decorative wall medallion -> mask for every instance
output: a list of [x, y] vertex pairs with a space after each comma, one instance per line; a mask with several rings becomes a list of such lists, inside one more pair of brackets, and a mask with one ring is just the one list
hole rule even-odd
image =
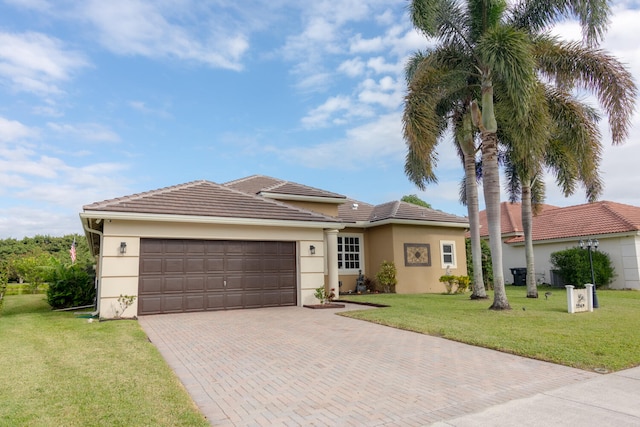
[[405, 243], [404, 248], [405, 266], [431, 266], [430, 245], [428, 244], [409, 243]]

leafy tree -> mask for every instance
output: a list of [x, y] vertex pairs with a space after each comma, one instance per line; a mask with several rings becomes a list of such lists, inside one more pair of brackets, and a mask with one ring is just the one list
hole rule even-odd
[[412, 195], [406, 195], [401, 198], [401, 201], [412, 204], [432, 209], [431, 205], [425, 201], [421, 199], [416, 195], [414, 194], [410, 194]]
[[[572, 248], [552, 253], [550, 259], [553, 268], [557, 270], [567, 284], [571, 284], [577, 287], [584, 287], [584, 284], [591, 283], [591, 274], [588, 251], [580, 248]], [[615, 272], [608, 254], [600, 251], [592, 251], [592, 257], [595, 281], [596, 287], [609, 285], [615, 276]]]
[[6, 291], [8, 284], [8, 279], [6, 271], [2, 269], [0, 269], [0, 313], [1, 315], [4, 303], [4, 296], [5, 298]]
[[50, 254], [38, 250], [31, 254], [12, 259], [12, 265], [19, 277], [24, 281], [29, 284], [32, 293], [36, 293], [39, 287], [50, 279], [55, 260]]

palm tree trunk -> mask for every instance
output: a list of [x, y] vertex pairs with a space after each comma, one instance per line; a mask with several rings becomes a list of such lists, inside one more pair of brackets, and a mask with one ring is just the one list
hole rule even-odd
[[473, 140], [473, 132], [470, 114], [466, 114], [463, 118], [463, 135], [459, 142], [464, 159], [466, 196], [466, 202], [468, 211], [473, 271], [473, 278], [471, 299], [484, 299], [488, 298], [485, 290], [482, 269], [482, 254], [480, 238], [479, 215], [479, 206], [476, 176], [475, 146]]
[[526, 276], [527, 298], [538, 298], [537, 286], [535, 276], [535, 268], [532, 235], [532, 220], [533, 214], [531, 196], [531, 182], [530, 178], [525, 180], [522, 180], [521, 213], [524, 235], [526, 264], [527, 271]]
[[482, 124], [481, 131], [483, 171], [483, 187], [487, 217], [494, 283], [494, 300], [490, 309], [497, 310], [507, 310], [511, 309], [505, 292], [503, 271], [500, 208], [500, 185], [498, 159], [497, 132], [497, 125], [493, 105], [493, 88], [490, 76], [485, 72], [482, 77]]

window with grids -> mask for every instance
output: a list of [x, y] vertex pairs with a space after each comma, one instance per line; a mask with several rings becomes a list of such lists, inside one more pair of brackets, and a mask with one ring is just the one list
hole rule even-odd
[[441, 241], [441, 255], [442, 267], [445, 268], [448, 266], [452, 268], [456, 268], [455, 249], [455, 242], [449, 241]]
[[362, 268], [362, 257], [361, 253], [362, 247], [362, 237], [353, 235], [343, 235], [338, 237], [338, 266], [339, 270], [358, 270]]

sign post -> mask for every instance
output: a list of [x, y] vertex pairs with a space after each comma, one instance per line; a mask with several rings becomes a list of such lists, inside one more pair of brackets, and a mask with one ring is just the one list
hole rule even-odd
[[568, 311], [569, 313], [584, 312], [593, 312], [594, 305], [592, 288], [594, 284], [586, 284], [584, 289], [577, 289], [572, 285], [566, 285], [567, 293], [567, 299]]

